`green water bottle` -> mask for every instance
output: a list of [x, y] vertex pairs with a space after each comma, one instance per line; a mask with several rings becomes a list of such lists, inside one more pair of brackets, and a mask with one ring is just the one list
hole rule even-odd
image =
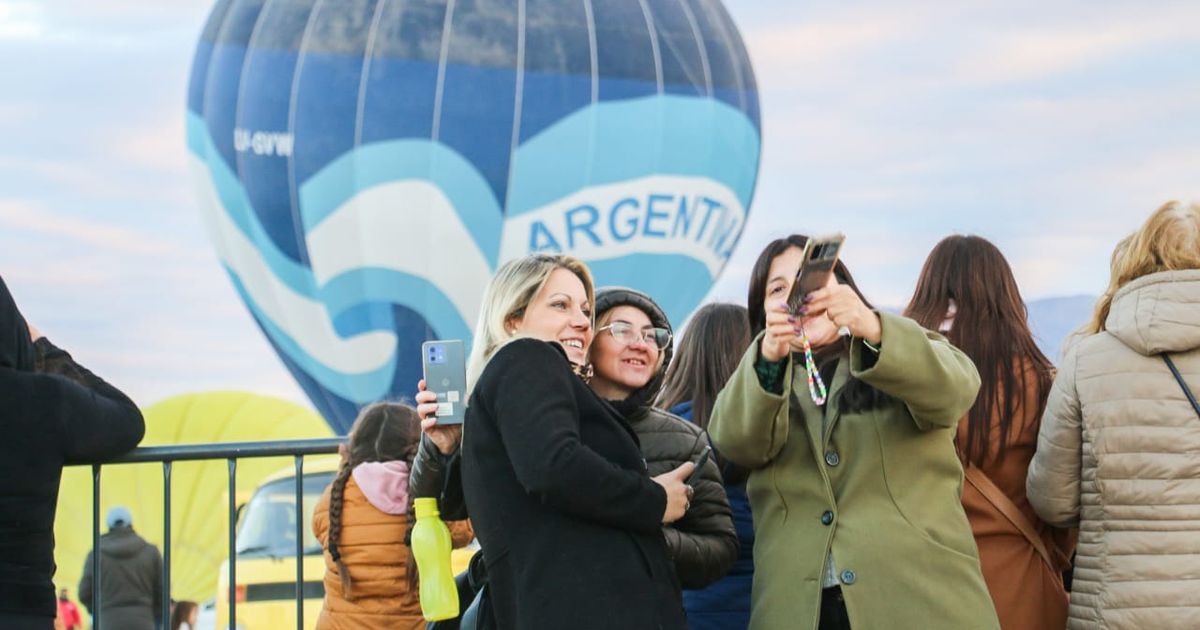
[[447, 527], [440, 517], [436, 498], [417, 498], [414, 502], [416, 521], [411, 536], [411, 546], [418, 566], [420, 604], [424, 618], [429, 621], [437, 621], [455, 618], [459, 615], [459, 600], [451, 564], [452, 539]]

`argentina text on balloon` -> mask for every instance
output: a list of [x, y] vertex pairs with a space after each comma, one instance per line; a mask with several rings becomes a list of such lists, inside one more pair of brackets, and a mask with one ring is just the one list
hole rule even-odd
[[636, 252], [684, 255], [703, 262], [714, 277], [727, 261], [745, 223], [746, 211], [733, 193], [725, 186], [706, 178], [681, 176], [652, 176], [613, 185], [591, 187], [558, 201], [509, 219], [504, 228], [502, 259], [534, 252], [569, 253], [588, 260], [609, 259]]

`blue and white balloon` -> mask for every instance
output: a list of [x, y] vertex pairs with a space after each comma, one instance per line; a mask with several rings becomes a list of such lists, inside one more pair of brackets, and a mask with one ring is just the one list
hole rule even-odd
[[188, 98], [187, 136], [202, 210], [218, 255], [247, 306], [291, 372], [334, 428], [345, 432], [362, 404], [411, 395], [421, 372], [419, 346], [427, 338], [471, 338], [484, 287], [499, 263], [539, 250], [573, 254], [588, 262], [600, 283], [635, 287], [655, 296], [678, 323], [702, 300], [730, 256], [748, 216], [760, 155], [759, 105], [754, 77], [741, 37], [718, 0], [219, 0], [211, 14], [195, 53]]

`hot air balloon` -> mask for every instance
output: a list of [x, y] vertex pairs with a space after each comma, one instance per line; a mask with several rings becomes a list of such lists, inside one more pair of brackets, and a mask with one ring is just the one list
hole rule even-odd
[[[176, 396], [144, 409], [147, 431], [141, 446], [332, 437], [330, 426], [314, 412], [292, 402], [244, 392], [209, 392]], [[216, 591], [219, 568], [228, 555], [227, 522], [228, 476], [225, 460], [172, 463], [172, 596], [180, 600], [207, 601]], [[85, 558], [92, 545], [91, 521], [92, 517], [92, 468], [79, 466], [65, 469], [61, 481], [55, 525], [56, 582], [74, 589], [82, 574]], [[101, 470], [101, 516], [115, 505], [130, 507], [138, 533], [162, 550], [163, 536], [163, 477], [161, 464], [109, 465]], [[267, 475], [294, 466], [292, 457], [239, 459], [236, 481], [237, 493], [247, 498]]]
[[760, 155], [759, 105], [754, 75], [739, 33], [719, 0], [350, 0], [330, 4], [307, 0], [220, 0], [212, 11], [195, 53], [188, 95], [187, 137], [200, 205], [221, 262], [256, 321], [311, 400], [336, 430], [345, 432], [361, 405], [411, 394], [421, 373], [419, 349], [424, 339], [470, 339], [484, 287], [499, 263], [533, 252], [553, 250], [587, 260], [600, 284], [628, 285], [654, 295], [677, 324], [703, 299], [730, 256], [748, 216]]

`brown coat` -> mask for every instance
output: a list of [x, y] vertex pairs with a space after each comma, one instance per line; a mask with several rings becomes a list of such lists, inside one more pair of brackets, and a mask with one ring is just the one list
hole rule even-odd
[[[1016, 525], [971, 482], [963, 484], [962, 502], [979, 550], [981, 568], [1003, 630], [1060, 630], [1066, 626], [1068, 600], [1060, 572], [1065, 566], [1050, 568]], [[981, 471], [1027, 520], [1050, 553], [1069, 561], [1077, 530], [1063, 530], [1048, 526], [1039, 518], [1026, 497], [1025, 482], [1027, 471], [1035, 450], [1040, 422], [1035, 375], [1030, 368], [1026, 377], [1027, 386], [1015, 412], [1004, 457], [998, 461], [995, 457], [1001, 435], [998, 412], [991, 425], [989, 455]], [[958, 443], [965, 446], [967, 437], [967, 421], [965, 417], [958, 427]]]
[[[408, 587], [407, 560], [410, 552], [403, 541], [408, 521], [407, 515], [391, 515], [375, 509], [351, 476], [347, 481], [344, 491], [341, 535], [338, 546], [342, 559], [353, 577], [353, 600], [348, 601], [343, 594], [338, 570], [328, 551], [330, 487], [325, 490], [314, 511], [312, 527], [315, 535], [325, 549], [324, 605], [316, 626], [317, 630], [422, 630], [426, 625], [420, 609], [418, 590]], [[465, 546], [474, 536], [469, 521], [448, 522], [455, 548]]]

